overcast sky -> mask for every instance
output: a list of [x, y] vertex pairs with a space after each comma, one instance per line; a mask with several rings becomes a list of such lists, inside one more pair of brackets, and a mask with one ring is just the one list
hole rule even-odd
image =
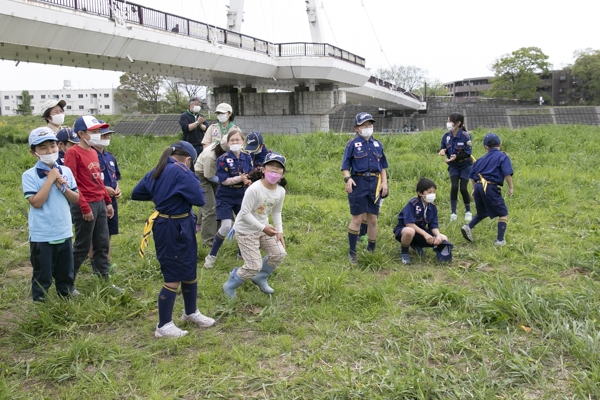
[[[587, 48], [600, 49], [600, 36], [597, 32], [600, 2], [588, 0], [574, 0], [556, 4], [539, 0], [505, 0], [501, 2], [484, 2], [473, 0], [433, 0], [417, 1], [387, 0], [321, 0], [323, 5], [322, 31], [325, 41], [365, 58], [369, 69], [388, 68], [390, 64], [415, 65], [428, 71], [428, 77], [446, 82], [465, 78], [491, 75], [490, 66], [497, 58], [522, 47], [539, 46], [557, 69], [573, 63], [573, 51]], [[274, 42], [311, 42], [304, 0], [245, 0], [245, 13], [241, 33]], [[68, 67], [48, 66], [24, 63], [15, 66], [14, 61], [0, 61], [0, 90], [62, 89], [64, 79], [70, 79], [74, 88], [99, 88], [118, 87], [120, 73], [83, 70]], [[227, 0], [136, 0], [137, 4], [226, 28]]]

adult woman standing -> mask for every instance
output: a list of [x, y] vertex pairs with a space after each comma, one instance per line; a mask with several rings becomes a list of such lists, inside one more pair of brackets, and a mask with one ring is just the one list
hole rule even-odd
[[203, 147], [205, 148], [214, 143], [219, 143], [222, 137], [227, 135], [232, 128], [240, 129], [233, 124], [234, 116], [232, 112], [232, 107], [226, 103], [221, 103], [216, 107], [215, 113], [217, 116], [218, 122], [209, 126], [205, 133], [202, 143]]
[[42, 106], [41, 111], [42, 117], [47, 123], [47, 127], [53, 131], [55, 135], [58, 131], [62, 129], [65, 117], [64, 109], [66, 105], [66, 100], [48, 99]]

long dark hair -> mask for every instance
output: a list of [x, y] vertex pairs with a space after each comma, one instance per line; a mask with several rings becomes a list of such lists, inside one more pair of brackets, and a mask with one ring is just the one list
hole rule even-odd
[[[160, 178], [167, 164], [169, 157], [173, 156], [186, 157], [190, 157], [192, 156], [182, 149], [169, 146], [165, 150], [162, 154], [157, 165], [154, 170], [154, 172], [151, 177], [151, 178], [156, 180]], [[192, 165], [191, 171], [194, 172]]]
[[459, 129], [461, 129], [466, 132], [467, 130], [465, 125], [464, 124], [464, 115], [463, 115], [459, 113], [451, 113], [448, 117], [448, 118], [452, 123], [456, 123], [460, 122]]
[[[259, 180], [261, 180], [264, 176], [263, 172], [259, 169], [253, 169], [248, 175], [248, 179], [253, 183]], [[279, 180], [278, 185], [284, 188], [285, 190], [287, 183], [286, 177], [282, 177], [280, 181]], [[286, 191], [287, 193], [287, 188]]]

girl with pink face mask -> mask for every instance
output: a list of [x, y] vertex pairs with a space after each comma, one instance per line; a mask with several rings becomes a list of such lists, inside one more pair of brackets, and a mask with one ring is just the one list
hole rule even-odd
[[[240, 211], [236, 219], [233, 227], [244, 262], [243, 266], [232, 270], [227, 281], [223, 286], [224, 293], [231, 298], [236, 297], [236, 289], [241, 286], [249, 279], [262, 291], [267, 294], [273, 294], [274, 290], [267, 283], [268, 278], [281, 263], [286, 255], [281, 213], [286, 191], [286, 181], [284, 177], [286, 160], [282, 155], [275, 153], [269, 153], [266, 157], [263, 165], [257, 173], [261, 176], [260, 180], [255, 181], [245, 192]], [[261, 256], [260, 249], [265, 250], [266, 256]], [[269, 222], [269, 214], [272, 220], [272, 226]]]

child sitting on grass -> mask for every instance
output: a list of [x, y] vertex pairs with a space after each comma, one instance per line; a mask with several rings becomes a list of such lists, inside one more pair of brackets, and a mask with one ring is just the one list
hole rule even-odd
[[[394, 230], [394, 236], [401, 244], [401, 260], [402, 264], [410, 264], [409, 247], [412, 247], [420, 257], [424, 255], [423, 247], [433, 247], [438, 255], [438, 261], [451, 261], [451, 244], [447, 242], [448, 238], [439, 232], [438, 225], [438, 216], [437, 209], [434, 203], [436, 196], [436, 185], [431, 179], [425, 178], [421, 178], [418, 182], [416, 187], [417, 197], [411, 199], [398, 215], [398, 223]], [[444, 258], [439, 258], [442, 251], [441, 247], [446, 247], [445, 252], [450, 253]]]

